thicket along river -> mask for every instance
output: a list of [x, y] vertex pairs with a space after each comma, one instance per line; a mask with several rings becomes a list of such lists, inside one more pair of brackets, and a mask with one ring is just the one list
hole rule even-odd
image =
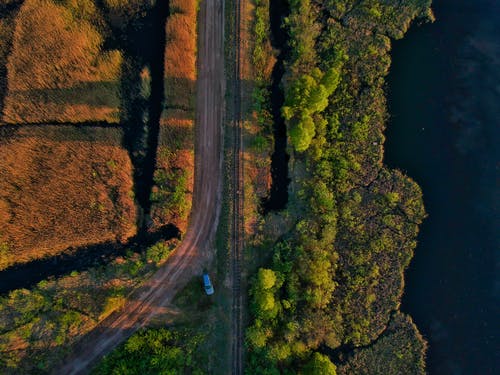
[[422, 225], [415, 256], [406, 275], [406, 287], [401, 310], [410, 314], [430, 344], [427, 361], [429, 374], [500, 374], [499, 358], [500, 296], [499, 263], [499, 201], [500, 81], [500, 0], [435, 0], [433, 7], [437, 19], [434, 24], [414, 25], [403, 40], [394, 43], [392, 55], [393, 63], [388, 79], [388, 104], [391, 117], [386, 134], [386, 164], [402, 169], [422, 186], [428, 217]]

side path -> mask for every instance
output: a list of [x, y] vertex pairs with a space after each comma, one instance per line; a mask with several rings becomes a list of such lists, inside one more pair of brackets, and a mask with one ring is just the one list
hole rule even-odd
[[199, 27], [196, 134], [195, 145], [195, 181], [190, 225], [183, 241], [179, 247], [170, 257], [167, 263], [129, 299], [123, 309], [109, 316], [79, 342], [60, 368], [56, 369], [55, 373], [63, 375], [88, 373], [93, 365], [103, 356], [126, 339], [134, 332], [145, 325], [155, 315], [163, 311], [175, 295], [189, 280], [192, 276], [201, 273], [202, 266], [213, 257], [212, 245], [217, 227], [221, 204], [222, 172], [222, 131], [224, 106], [224, 25], [223, 0], [200, 0]]

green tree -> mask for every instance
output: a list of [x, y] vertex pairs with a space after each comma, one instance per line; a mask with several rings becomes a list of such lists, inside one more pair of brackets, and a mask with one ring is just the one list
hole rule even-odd
[[301, 372], [302, 375], [337, 375], [336, 367], [330, 360], [327, 356], [317, 352], [315, 352], [312, 356], [311, 360], [304, 366]]
[[262, 289], [268, 290], [272, 288], [275, 284], [277, 279], [276, 274], [273, 270], [269, 269], [260, 268], [258, 272], [257, 279], [257, 288]]
[[316, 134], [316, 125], [319, 129], [326, 124], [325, 120], [319, 115], [328, 107], [330, 95], [335, 91], [340, 79], [340, 67], [334, 67], [327, 70], [326, 74], [317, 68], [312, 69], [311, 74], [303, 74], [297, 79], [290, 82], [285, 88], [285, 102], [282, 108], [282, 114], [288, 126], [290, 138], [292, 144], [297, 152], [302, 152], [308, 149], [312, 140]]
[[313, 119], [308, 115], [304, 114], [301, 119], [297, 120], [290, 124], [289, 133], [291, 142], [297, 152], [302, 152], [307, 150], [315, 134], [315, 127]]

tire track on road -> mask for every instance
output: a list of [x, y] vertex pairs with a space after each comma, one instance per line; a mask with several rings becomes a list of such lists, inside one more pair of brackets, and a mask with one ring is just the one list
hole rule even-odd
[[93, 365], [102, 357], [140, 328], [145, 326], [153, 316], [163, 312], [177, 292], [189, 281], [192, 276], [200, 274], [203, 267], [213, 256], [212, 246], [219, 219], [221, 203], [222, 173], [222, 130], [224, 106], [224, 57], [223, 43], [224, 33], [223, 0], [201, 0], [199, 7], [198, 75], [197, 86], [195, 153], [195, 181], [190, 225], [183, 241], [179, 247], [162, 267], [130, 297], [123, 309], [112, 314], [86, 335], [77, 343], [62, 365], [54, 373], [63, 375], [88, 373]]

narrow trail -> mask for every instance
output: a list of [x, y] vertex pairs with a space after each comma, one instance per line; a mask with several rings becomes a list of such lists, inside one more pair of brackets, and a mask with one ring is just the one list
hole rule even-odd
[[190, 225], [183, 241], [164, 266], [148, 281], [131, 296], [123, 309], [112, 314], [78, 342], [60, 367], [53, 372], [63, 375], [88, 373], [93, 365], [102, 357], [140, 328], [146, 325], [152, 317], [164, 311], [175, 295], [194, 275], [201, 274], [202, 268], [213, 256], [212, 245], [217, 227], [221, 204], [222, 170], [222, 130], [224, 106], [224, 27], [223, 0], [201, 0], [200, 5], [199, 21], [198, 66], [195, 151], [195, 180], [192, 211]]
[[242, 124], [241, 101], [242, 94], [241, 87], [241, 0], [235, 0], [234, 18], [235, 22], [234, 29], [236, 34], [234, 40], [235, 63], [233, 77], [234, 102], [233, 129], [234, 133], [233, 146], [233, 167], [232, 176], [233, 182], [232, 233], [231, 237], [232, 247], [231, 255], [232, 303], [231, 325], [232, 335], [231, 353], [232, 359], [232, 375], [243, 375], [242, 353], [243, 341], [242, 310], [241, 275], [241, 268], [242, 254], [244, 247], [244, 227], [243, 204], [244, 200], [243, 159]]

